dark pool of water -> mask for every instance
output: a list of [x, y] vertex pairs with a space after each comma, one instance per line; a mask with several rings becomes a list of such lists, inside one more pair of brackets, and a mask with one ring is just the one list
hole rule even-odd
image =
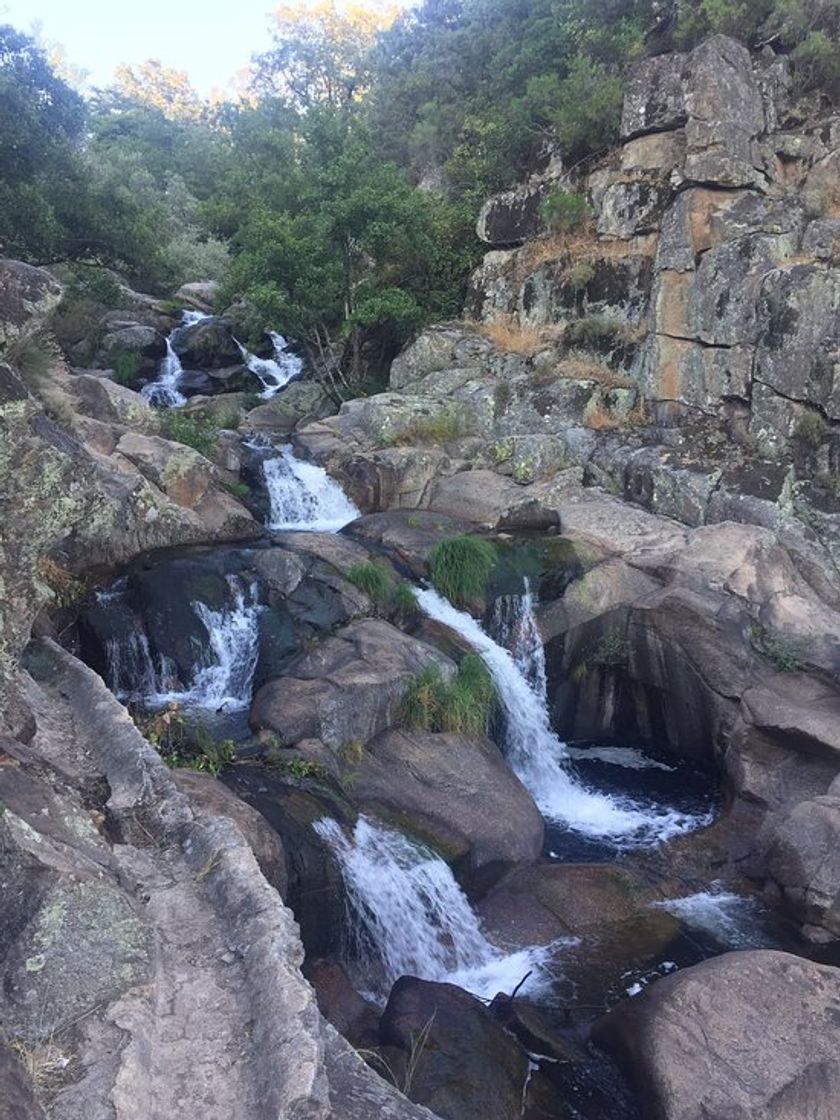
[[[651, 846], [666, 839], [674, 814], [685, 817], [685, 832], [710, 824], [720, 810], [722, 802], [716, 774], [654, 748], [610, 742], [579, 742], [569, 745], [570, 757], [569, 768], [583, 785], [592, 790], [612, 796], [621, 804], [631, 803], [649, 813], [652, 826], [641, 835], [613, 839], [602, 836], [592, 837], [556, 822], [547, 821], [544, 854], [551, 861], [572, 862], [607, 862], [634, 848]], [[657, 818], [662, 818], [662, 829], [657, 824]]]

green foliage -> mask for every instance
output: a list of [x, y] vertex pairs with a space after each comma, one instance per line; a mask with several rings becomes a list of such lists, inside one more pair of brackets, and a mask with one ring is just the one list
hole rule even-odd
[[613, 627], [601, 636], [590, 656], [591, 663], [599, 666], [616, 668], [626, 665], [629, 659], [630, 649], [629, 642], [623, 630]]
[[348, 579], [368, 596], [379, 614], [396, 614], [405, 617], [417, 610], [417, 604], [414, 592], [410, 586], [403, 582], [395, 582], [391, 573], [383, 564], [375, 561], [366, 561], [351, 566], [346, 573]]
[[250, 497], [250, 490], [248, 486], [244, 481], [238, 480], [234, 481], [223, 481], [222, 485], [233, 497], [242, 502], [247, 501]]
[[591, 261], [585, 259], [581, 259], [574, 262], [571, 266], [566, 269], [565, 275], [565, 279], [575, 291], [579, 291], [585, 288], [594, 278], [596, 274], [596, 270]]
[[132, 386], [139, 371], [142, 361], [141, 355], [135, 351], [114, 349], [109, 353], [108, 360], [110, 365], [114, 372], [114, 381], [123, 386]]
[[591, 216], [592, 211], [585, 197], [579, 193], [569, 192], [559, 188], [554, 188], [541, 204], [541, 212], [544, 219], [552, 229], [563, 232], [569, 232], [580, 229], [585, 226]]
[[391, 600], [393, 608], [396, 612], [404, 616], [410, 615], [414, 613], [418, 610], [418, 604], [414, 590], [407, 583], [401, 582], [395, 588]]
[[471, 654], [464, 657], [454, 678], [448, 681], [437, 665], [429, 665], [410, 682], [402, 702], [402, 720], [407, 727], [430, 732], [446, 732], [476, 737], [485, 734], [497, 702], [496, 693], [491, 678], [479, 656]]
[[496, 553], [491, 541], [473, 536], [459, 536], [440, 541], [433, 548], [429, 557], [429, 564], [431, 580], [435, 588], [457, 606], [464, 606], [480, 598], [484, 593], [491, 573], [496, 563]]
[[397, 433], [394, 439], [395, 443], [408, 445], [428, 443], [435, 444], [444, 444], [460, 438], [464, 433], [465, 425], [463, 411], [458, 407], [451, 407], [429, 416], [416, 418]]
[[219, 425], [210, 414], [195, 412], [188, 412], [181, 409], [172, 409], [161, 413], [161, 435], [166, 439], [187, 445], [205, 456], [211, 455], [216, 445], [219, 432]]
[[320, 780], [326, 778], [326, 770], [320, 762], [298, 758], [285, 761], [281, 761], [274, 767], [283, 773], [297, 780], [315, 779]]
[[750, 628], [750, 643], [753, 649], [772, 663], [779, 672], [796, 672], [805, 666], [806, 647], [803, 641], [788, 637], [755, 622]]
[[796, 423], [793, 436], [803, 447], [813, 450], [818, 449], [827, 439], [829, 432], [829, 425], [823, 416], [816, 412], [808, 411], [802, 413]]
[[188, 768], [218, 776], [223, 767], [234, 761], [236, 756], [236, 748], [232, 740], [215, 740], [204, 725], [191, 725], [177, 703], [171, 702], [163, 709], [156, 712], [140, 712], [133, 715], [134, 721], [141, 733], [158, 752], [169, 768]]
[[16, 341], [8, 350], [5, 357], [17, 370], [23, 379], [32, 389], [37, 390], [48, 377], [60, 356], [55, 341], [47, 335], [40, 334], [24, 337]]
[[368, 596], [377, 607], [385, 607], [391, 600], [394, 590], [394, 582], [390, 573], [386, 567], [380, 563], [369, 561], [352, 565], [346, 573], [348, 579]]

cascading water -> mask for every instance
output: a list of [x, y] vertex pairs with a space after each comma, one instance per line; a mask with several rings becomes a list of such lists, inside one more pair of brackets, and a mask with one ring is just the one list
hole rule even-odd
[[460, 634], [481, 656], [493, 677], [506, 718], [506, 754], [510, 763], [545, 817], [591, 837], [608, 837], [612, 842], [631, 845], [659, 842], [709, 823], [710, 815], [701, 816], [643, 806], [626, 798], [609, 796], [584, 788], [567, 768], [569, 761], [566, 748], [551, 728], [545, 686], [545, 672], [533, 611], [533, 599], [526, 587], [526, 594], [507, 604], [506, 632], [514, 637], [514, 655], [491, 638], [474, 618], [458, 609], [431, 589], [418, 590], [417, 601], [426, 614]]
[[302, 372], [304, 363], [302, 358], [292, 352], [286, 339], [277, 332], [268, 332], [274, 348], [274, 357], [270, 359], [263, 359], [247, 350], [240, 342], [236, 341], [246, 366], [261, 382], [264, 390], [258, 395], [264, 399], [270, 399]]
[[267, 526], [273, 530], [304, 529], [314, 531], [335, 532], [360, 516], [360, 512], [344, 493], [339, 485], [320, 466], [295, 458], [291, 445], [280, 447], [278, 456], [264, 460], [262, 466], [270, 502], [270, 508]]
[[250, 705], [253, 679], [258, 657], [258, 616], [261, 609], [255, 585], [245, 585], [237, 576], [227, 576], [232, 601], [217, 611], [200, 602], [192, 603], [193, 609], [206, 629], [208, 645], [193, 673], [193, 678], [189, 688], [179, 688], [174, 666], [163, 657], [156, 666], [152, 657], [147, 636], [141, 631], [133, 633], [127, 642], [109, 642], [106, 648], [111, 689], [122, 699], [131, 699], [153, 708], [174, 702], [187, 709], [233, 712], [243, 710]]
[[161, 363], [156, 380], [144, 386], [141, 390], [141, 394], [151, 405], [162, 408], [171, 408], [178, 407], [186, 403], [186, 398], [178, 389], [183, 371], [182, 365], [178, 356], [173, 349], [171, 335], [166, 341], [166, 354]]
[[166, 340], [166, 354], [161, 362], [156, 380], [144, 386], [141, 390], [141, 394], [151, 405], [161, 408], [174, 408], [185, 404], [187, 399], [179, 390], [183, 368], [180, 360], [173, 347], [173, 343], [181, 331], [209, 317], [206, 313], [185, 309], [180, 314], [180, 322]]
[[380, 994], [386, 995], [397, 978], [407, 974], [434, 981], [447, 981], [488, 999], [500, 991], [511, 992], [529, 971], [533, 973], [524, 989], [539, 987], [546, 980], [545, 967], [551, 948], [528, 948], [506, 955], [485, 938], [478, 919], [447, 864], [427, 848], [414, 844], [400, 833], [360, 816], [350, 837], [334, 820], [322, 819], [312, 826], [336, 854], [345, 886], [356, 960], [368, 983], [375, 977]]
[[152, 656], [146, 634], [138, 630], [122, 641], [115, 639], [108, 640], [105, 645], [109, 683], [112, 692], [123, 702], [145, 702], [148, 697], [172, 691], [177, 685], [177, 672], [171, 662], [163, 656], [159, 658], [157, 664]]

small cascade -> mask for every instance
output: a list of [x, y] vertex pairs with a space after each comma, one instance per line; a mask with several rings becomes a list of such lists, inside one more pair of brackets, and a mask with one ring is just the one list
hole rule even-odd
[[545, 817], [592, 837], [609, 837], [612, 841], [636, 845], [659, 842], [709, 823], [710, 818], [644, 806], [627, 798], [614, 797], [587, 789], [572, 775], [567, 749], [551, 728], [547, 702], [544, 663], [534, 647], [539, 640], [530, 592], [514, 599], [502, 608], [502, 629], [512, 638], [516, 652], [512, 653], [492, 639], [473, 617], [457, 609], [432, 589], [418, 590], [417, 601], [427, 615], [460, 634], [481, 656], [493, 677], [506, 718], [506, 757]]
[[452, 983], [487, 999], [499, 992], [511, 992], [529, 971], [534, 973], [524, 990], [533, 990], [545, 977], [545, 964], [550, 954], [549, 948], [528, 948], [506, 955], [485, 938], [478, 919], [447, 864], [427, 848], [412, 843], [400, 833], [360, 816], [350, 837], [335, 820], [321, 819], [313, 827], [334, 852], [339, 864], [347, 897], [354, 953], [360, 971], [368, 981], [375, 976], [380, 995], [386, 996], [393, 983], [403, 974]]
[[210, 316], [202, 312], [184, 309], [180, 314], [180, 321], [166, 340], [166, 354], [161, 362], [156, 380], [144, 386], [141, 390], [141, 395], [153, 406], [161, 408], [175, 408], [185, 404], [187, 399], [179, 390], [183, 369], [181, 361], [173, 347], [173, 343], [180, 332]]
[[173, 349], [171, 335], [166, 341], [166, 354], [161, 363], [156, 380], [144, 386], [141, 390], [141, 395], [147, 400], [150, 405], [161, 408], [171, 408], [178, 407], [186, 403], [186, 398], [178, 389], [183, 371], [182, 365], [178, 356]]
[[110, 690], [124, 703], [145, 702], [148, 697], [172, 691], [177, 685], [177, 673], [174, 665], [166, 657], [160, 657], [156, 663], [151, 653], [147, 636], [140, 630], [131, 633], [127, 640], [110, 639], [105, 644], [108, 679]]
[[768, 928], [767, 913], [756, 899], [722, 890], [718, 882], [713, 882], [709, 891], [702, 891], [685, 897], [665, 900], [651, 904], [653, 908], [665, 910], [680, 919], [689, 930], [709, 935], [714, 941], [728, 950], [775, 947], [774, 942], [781, 948]]
[[261, 610], [256, 587], [232, 575], [227, 577], [231, 602], [216, 611], [197, 601], [191, 605], [207, 632], [207, 646], [194, 670], [191, 684], [186, 689], [179, 683], [175, 666], [163, 656], [155, 663], [147, 635], [138, 629], [125, 641], [109, 641], [106, 648], [110, 687], [119, 698], [155, 708], [173, 702], [187, 709], [233, 712], [244, 710], [250, 705], [253, 679], [258, 657], [258, 617]]
[[323, 468], [296, 458], [290, 445], [281, 446], [279, 456], [263, 460], [262, 467], [270, 502], [267, 526], [273, 530], [303, 529], [312, 531], [335, 532], [360, 516], [360, 512]]
[[534, 602], [529, 580], [525, 578], [523, 596], [507, 595], [499, 597], [495, 602], [492, 624], [492, 631], [494, 639], [512, 654], [518, 668], [526, 678], [537, 696], [546, 702], [547, 692], [547, 681], [544, 649], [537, 625], [534, 610]]
[[247, 350], [242, 344], [235, 340], [246, 366], [261, 382], [264, 390], [258, 395], [264, 399], [270, 399], [302, 372], [304, 360], [292, 352], [286, 339], [278, 332], [268, 332], [274, 348], [274, 357], [270, 359], [263, 359]]

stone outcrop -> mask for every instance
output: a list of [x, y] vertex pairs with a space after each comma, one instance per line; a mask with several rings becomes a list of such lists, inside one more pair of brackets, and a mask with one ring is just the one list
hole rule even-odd
[[49, 315], [57, 305], [61, 296], [61, 285], [46, 271], [18, 261], [2, 259], [0, 263], [0, 353], [16, 342], [20, 344], [43, 328]]
[[[4, 736], [0, 748], [0, 821], [2, 878], [6, 888], [0, 948], [4, 1034], [37, 1075], [37, 1094], [55, 1120], [77, 1120], [107, 1107], [122, 1120], [181, 1112], [225, 1120], [263, 1120], [267, 1115], [360, 1120], [374, 1114], [397, 1120], [422, 1120], [431, 1114], [400, 1097], [372, 1072], [320, 1017], [312, 990], [299, 973], [302, 951], [293, 917], [263, 876], [246, 837], [268, 828], [226, 791], [211, 793], [207, 782], [192, 774], [179, 791], [158, 757], [95, 674], [49, 641], [32, 650], [19, 685], [30, 709], [25, 741]], [[30, 1083], [3, 1046], [4, 1106], [15, 1102], [15, 1119], [42, 1120]]]
[[615, 1055], [642, 1092], [651, 1120], [725, 1120], [736, 1115], [747, 1120], [797, 1120], [804, 1117], [832, 1120], [840, 1094], [837, 1009], [840, 998], [840, 971], [782, 953], [760, 951], [727, 954], [659, 981], [640, 996], [623, 1002], [596, 1025], [592, 1038]]

